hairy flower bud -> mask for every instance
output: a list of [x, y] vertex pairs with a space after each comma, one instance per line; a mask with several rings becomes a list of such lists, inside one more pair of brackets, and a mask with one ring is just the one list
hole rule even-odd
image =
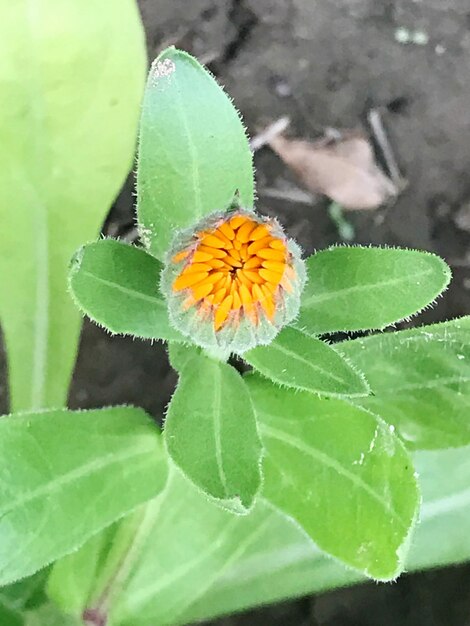
[[237, 209], [209, 216], [192, 228], [177, 235], [167, 256], [165, 269], [162, 275], [162, 289], [167, 298], [170, 318], [176, 328], [198, 345], [208, 349], [217, 348], [241, 353], [258, 345], [270, 343], [282, 327], [294, 319], [298, 312], [301, 294], [305, 281], [305, 268], [298, 245], [286, 237], [276, 220], [258, 216], [250, 210]]

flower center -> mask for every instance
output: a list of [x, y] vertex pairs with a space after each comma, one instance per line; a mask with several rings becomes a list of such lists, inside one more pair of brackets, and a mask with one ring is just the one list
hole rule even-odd
[[220, 330], [231, 318], [235, 319], [237, 315], [246, 315], [256, 324], [262, 314], [272, 323], [276, 309], [276, 299], [281, 288], [291, 292], [292, 286], [288, 278], [295, 278], [295, 273], [290, 263], [290, 255], [284, 240], [272, 234], [272, 227], [268, 224], [262, 223], [245, 214], [235, 214], [212, 230], [199, 232], [194, 243], [174, 256], [171, 262], [176, 263], [184, 262], [184, 267], [175, 280], [172, 287], [174, 292], [188, 291], [188, 295], [184, 303], [185, 310], [196, 305], [203, 317], [212, 316], [215, 330]]

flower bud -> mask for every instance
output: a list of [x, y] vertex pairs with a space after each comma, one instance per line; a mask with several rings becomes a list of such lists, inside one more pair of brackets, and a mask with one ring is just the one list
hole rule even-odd
[[174, 326], [196, 344], [207, 349], [219, 349], [241, 353], [258, 345], [270, 343], [282, 327], [294, 319], [299, 309], [301, 292], [305, 283], [305, 268], [298, 245], [287, 237], [276, 220], [259, 216], [250, 210], [237, 209], [226, 212], [214, 214], [204, 219], [194, 227], [177, 234], [168, 254], [162, 277], [162, 289], [168, 301], [170, 319]]

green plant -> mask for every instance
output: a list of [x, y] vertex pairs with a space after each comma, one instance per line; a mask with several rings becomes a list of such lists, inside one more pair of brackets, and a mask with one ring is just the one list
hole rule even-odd
[[[338, 331], [380, 330], [425, 308], [446, 288], [451, 274], [443, 261], [432, 254], [410, 250], [336, 247], [302, 261], [296, 243], [289, 241], [278, 224], [255, 215], [251, 156], [244, 130], [234, 107], [212, 77], [189, 55], [170, 48], [154, 62], [147, 82], [140, 126], [137, 211], [143, 249], [113, 240], [93, 241], [74, 254], [69, 275], [70, 292], [82, 311], [112, 332], [166, 341], [179, 382], [167, 412], [162, 445], [159, 429], [138, 409], [120, 407], [74, 413], [63, 408], [76, 346], [78, 321], [65, 296], [65, 259], [82, 240], [92, 239], [130, 161], [143, 60], [140, 30], [135, 20], [135, 37], [123, 51], [115, 33], [110, 34], [111, 57], [136, 78], [117, 117], [87, 113], [88, 141], [56, 153], [64, 127], [76, 120], [76, 108], [61, 107], [66, 121], [49, 102], [62, 61], [48, 61], [52, 82], [30, 92], [19, 82], [26, 103], [39, 101], [30, 122], [17, 114], [17, 131], [30, 135], [30, 154], [16, 153], [12, 142], [5, 145], [17, 158], [12, 167], [0, 169], [6, 191], [17, 181], [17, 192], [1, 199], [0, 209], [9, 226], [1, 241], [1, 312], [9, 358], [12, 411], [27, 410], [0, 419], [0, 583], [0, 608], [7, 624], [85, 623], [142, 626], [181, 624], [253, 605], [371, 577], [391, 581], [403, 571], [470, 558], [470, 541], [460, 520], [468, 514], [468, 400], [469, 318], [412, 330], [377, 334], [331, 345], [321, 336]], [[81, 58], [72, 79], [66, 74], [62, 92], [74, 103], [74, 79], [83, 88], [98, 57], [89, 67]], [[95, 107], [111, 105], [114, 74], [88, 94]], [[89, 193], [96, 201], [89, 224], [80, 217], [87, 206], [81, 190], [91, 171], [97, 174]], [[237, 354], [254, 369], [243, 376], [227, 361], [231, 352]], [[111, 15], [128, 31], [134, 8], [122, 0], [123, 13]], [[103, 37], [110, 30], [89, 5], [93, 39], [100, 23]], [[18, 110], [18, 90], [8, 96], [2, 111]], [[73, 206], [65, 230], [59, 213]], [[65, 187], [55, 170], [78, 183]], [[32, 158], [31, 185], [22, 175]], [[45, 246], [55, 260], [43, 268]], [[120, 149], [110, 139], [120, 133]], [[68, 173], [66, 158], [78, 169]], [[9, 117], [0, 132], [9, 133]], [[13, 266], [25, 282], [13, 277]]]

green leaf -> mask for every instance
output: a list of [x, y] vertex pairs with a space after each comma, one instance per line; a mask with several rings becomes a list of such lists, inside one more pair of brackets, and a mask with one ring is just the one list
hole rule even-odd
[[128, 516], [119, 522], [115, 523], [93, 536], [78, 550], [67, 555], [54, 563], [47, 584], [47, 594], [56, 606], [68, 614], [79, 617], [87, 607], [91, 605], [90, 600], [101, 572], [105, 567], [108, 556], [111, 551], [112, 543], [119, 527], [126, 527]]
[[143, 34], [136, 5], [133, 0], [106, 0], [99, 2], [49, 0], [43, 3], [3, 2], [0, 7], [0, 38], [2, 49], [0, 56], [0, 275], [0, 315], [8, 353], [11, 411], [64, 406], [74, 362], [80, 327], [80, 316], [67, 293], [67, 269], [70, 257], [82, 242], [96, 237], [106, 214], [132, 164], [140, 101], [145, 77], [145, 51]]
[[411, 460], [402, 443], [385, 424], [369, 413], [340, 400], [321, 400], [310, 394], [279, 389], [261, 378], [251, 375], [247, 380], [266, 452], [264, 466], [264, 496], [275, 506], [298, 522], [319, 548], [370, 577], [381, 580], [393, 580], [403, 569], [409, 536], [418, 512], [419, 496]]
[[414, 454], [415, 466], [418, 474], [424, 501], [421, 508], [419, 530], [414, 537], [411, 554], [408, 560], [412, 569], [420, 569], [457, 563], [461, 563], [470, 559], [470, 535], [468, 531], [468, 521], [470, 517], [470, 446], [460, 448], [436, 451], [419, 451]]
[[450, 270], [443, 260], [432, 254], [421, 251], [387, 248], [335, 247], [318, 253], [307, 259], [308, 280], [302, 299], [300, 315], [296, 323], [299, 328], [304, 327], [311, 335], [341, 331], [353, 331], [383, 328], [418, 312], [434, 301], [437, 296], [447, 287], [450, 279]]
[[165, 485], [167, 471], [158, 429], [140, 409], [122, 407], [117, 408], [78, 412], [62, 410], [6, 416], [0, 421], [0, 585], [4, 585], [31, 574], [52, 561], [76, 549], [91, 536], [140, 504], [155, 496]]
[[11, 608], [13, 608], [19, 612], [37, 607], [47, 601], [44, 589], [49, 572], [47, 568], [41, 570], [30, 576], [9, 585], [0, 588], [0, 603], [3, 603]]
[[194, 345], [190, 345], [177, 342], [177, 343], [172, 342], [168, 344], [168, 354], [170, 363], [175, 371], [180, 372], [191, 358], [202, 353], [202, 349]]
[[[54, 566], [52, 577], [54, 581], [53, 599], [67, 612], [78, 614], [85, 609], [98, 610], [114, 625], [167, 624], [186, 623], [186, 616], [190, 607], [204, 596], [237, 559], [250, 553], [252, 547], [266, 535], [271, 521], [279, 515], [269, 507], [257, 505], [253, 512], [245, 516], [233, 515], [206, 498], [179, 472], [172, 470], [168, 485], [159, 504], [154, 501], [147, 504], [148, 516], [152, 521], [138, 550], [138, 564], [129, 569], [118, 590], [115, 586], [110, 590], [112, 601], [103, 603], [103, 598], [95, 598], [84, 604], [77, 604], [74, 600], [90, 587], [90, 572], [95, 571], [92, 566], [86, 572], [86, 554], [91, 556], [94, 547], [92, 542]], [[103, 570], [111, 571], [106, 556], [112, 538], [103, 538], [99, 556]], [[61, 579], [66, 584], [60, 589]], [[120, 525], [127, 525], [125, 519]]]
[[153, 338], [177, 341], [184, 338], [170, 326], [166, 303], [159, 290], [160, 273], [162, 266], [155, 258], [143, 250], [112, 239], [107, 239], [86, 245], [79, 249], [72, 260], [69, 277], [70, 289], [77, 306], [94, 321], [115, 333], [128, 334], [144, 338]]
[[139, 225], [143, 239], [152, 254], [162, 260], [177, 230], [191, 225], [210, 212], [226, 210], [238, 190], [241, 205], [249, 208], [253, 206], [254, 188], [251, 152], [240, 117], [230, 100], [213, 78], [194, 58], [184, 52], [170, 48], [160, 54], [152, 66], [145, 91], [140, 130], [137, 188]]
[[63, 615], [56, 607], [51, 604], [47, 604], [34, 611], [28, 612], [25, 616], [25, 626], [82, 626], [83, 622], [82, 620]]
[[166, 444], [170, 455], [176, 464], [201, 490], [224, 506], [238, 513], [246, 513], [252, 506], [261, 482], [260, 468], [262, 451], [250, 398], [243, 380], [231, 365], [197, 354], [188, 361], [181, 371], [178, 386], [169, 406], [164, 431]]
[[130, 515], [94, 536], [79, 550], [63, 558], [55, 563], [48, 581], [47, 592], [56, 605], [66, 613], [79, 617], [86, 611], [89, 615], [93, 615], [105, 622], [110, 606], [115, 600], [140, 557], [142, 548], [146, 543], [149, 534], [155, 531], [155, 525], [158, 521], [163, 493], [159, 496], [138, 509]]
[[85, 613], [96, 616], [96, 621], [106, 622], [110, 608], [116, 600], [142, 556], [143, 549], [148, 549], [147, 543], [149, 536], [153, 536], [160, 521], [160, 510], [165, 491], [159, 496], [138, 509], [132, 514], [93, 537], [79, 550], [63, 558], [54, 564], [47, 586], [48, 596], [66, 613], [78, 617]]
[[397, 428], [398, 433], [410, 448], [423, 449], [441, 448], [470, 444], [470, 316], [454, 321], [405, 331], [383, 334], [341, 343], [338, 348], [359, 368], [365, 373], [375, 395], [366, 398], [357, 399], [358, 403], [372, 411]]
[[[166, 500], [162, 504], [158, 521], [143, 550], [139, 565], [128, 579], [124, 593], [117, 601], [111, 614], [119, 625], [131, 626], [143, 624], [183, 624], [193, 620], [187, 620], [189, 609], [202, 598], [239, 557], [249, 555], [253, 545], [263, 537], [276, 513], [264, 506], [260, 511], [259, 506], [248, 516], [234, 516], [205, 500], [180, 476], [174, 475]], [[184, 555], [176, 549], [174, 529], [175, 524], [179, 526], [180, 540], [184, 541]], [[160, 560], [156, 559], [154, 541], [158, 541]], [[157, 538], [167, 535], [168, 540], [166, 544]], [[188, 516], [187, 510], [197, 514]], [[231, 540], [236, 536], [236, 544]]]
[[[153, 626], [158, 623], [187, 623], [261, 604], [335, 587], [362, 579], [355, 571], [348, 570], [316, 549], [301, 530], [280, 514], [260, 502], [248, 516], [234, 518], [198, 495], [194, 489], [179, 476], [173, 476], [165, 493], [154, 528], [141, 550], [141, 558], [121, 596], [115, 599], [115, 614], [120, 617], [116, 622], [128, 626]], [[406, 566], [408, 571], [463, 561], [470, 558], [470, 540], [467, 521], [470, 514], [470, 500], [468, 489], [470, 478], [470, 447], [454, 450], [415, 454], [415, 464], [419, 472], [424, 502]], [[76, 584], [86, 584], [86, 573]]]
[[[242, 555], [226, 558], [225, 567], [221, 564], [217, 580], [188, 610], [185, 616], [187, 623], [258, 605], [322, 591], [364, 579], [355, 572], [345, 568], [313, 547], [301, 531], [279, 516], [271, 519], [261, 536], [257, 537]], [[468, 532], [468, 521], [470, 514], [470, 447], [458, 449], [435, 452], [422, 452], [415, 454], [414, 461], [419, 474], [424, 501], [405, 567], [408, 572], [470, 560], [470, 536]], [[192, 542], [196, 542], [202, 551], [209, 549], [215, 532], [211, 538], [200, 523], [187, 530]], [[238, 550], [238, 527], [226, 541], [232, 545], [231, 557]], [[168, 563], [164, 575], [170, 580], [177, 566]], [[204, 578], [204, 569], [193, 568], [188, 576]], [[147, 612], [153, 602], [165, 601], [160, 595], [147, 599]], [[135, 622], [135, 626], [153, 626], [151, 620]], [[148, 580], [153, 580], [151, 569], [146, 569]], [[240, 518], [239, 525], [250, 521], [246, 518]], [[167, 587], [165, 596], [172, 595], [172, 589]], [[185, 584], [180, 578], [175, 584]], [[206, 543], [202, 544], [202, 537], [206, 537]], [[130, 620], [125, 626], [134, 625]]]
[[2, 598], [0, 598], [0, 623], [4, 626], [22, 626], [25, 624], [24, 619], [21, 613], [14, 609], [3, 603]]
[[353, 397], [366, 395], [369, 390], [363, 376], [350, 365], [337, 351], [327, 344], [295, 328], [285, 327], [270, 345], [257, 347], [243, 354], [243, 359], [266, 377], [275, 382], [293, 388], [330, 396], [346, 396]]
[[[224, 614], [364, 580], [362, 576], [320, 552], [298, 526], [260, 499], [251, 513], [245, 516], [234, 516], [202, 497], [192, 485], [179, 474], [172, 473], [150, 533], [140, 548], [140, 557], [108, 608], [113, 626], [155, 626], [159, 624], [187, 624]], [[406, 563], [407, 572], [470, 559], [470, 536], [468, 532], [468, 520], [470, 516], [470, 447], [445, 451], [416, 453], [414, 459], [422, 489], [424, 502]], [[75, 558], [85, 563], [85, 545], [79, 552], [66, 557], [68, 572], [64, 566], [60, 567], [65, 587], [73, 580], [76, 588], [90, 585], [90, 576], [83, 570], [74, 569]], [[106, 547], [100, 555], [106, 556]], [[148, 508], [156, 506], [150, 501]]]

